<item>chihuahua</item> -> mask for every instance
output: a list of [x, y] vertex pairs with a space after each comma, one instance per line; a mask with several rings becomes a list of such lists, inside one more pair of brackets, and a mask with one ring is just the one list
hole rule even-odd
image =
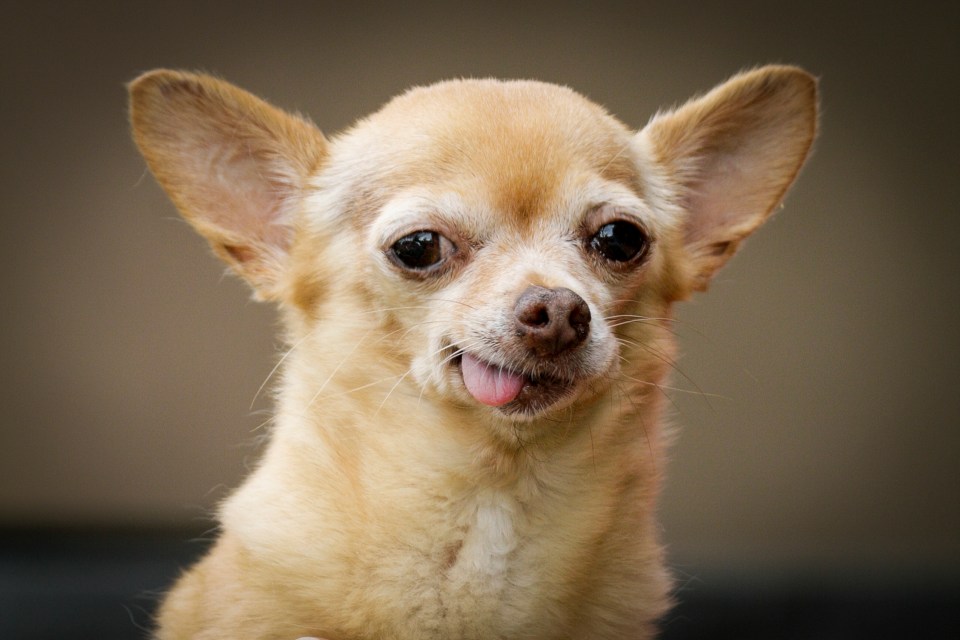
[[707, 287], [712, 276], [779, 204], [807, 158], [817, 127], [817, 82], [795, 66], [768, 66], [746, 71], [676, 109], [658, 113], [637, 133], [571, 89], [533, 81], [458, 80], [412, 89], [340, 135], [328, 139], [306, 118], [285, 112], [216, 77], [168, 70], [147, 72], [130, 84], [132, 134], [154, 175], [185, 217], [260, 298], [278, 303], [289, 350], [283, 357], [270, 443], [254, 472], [219, 509], [220, 535], [208, 555], [181, 577], [161, 607], [155, 636], [160, 639], [279, 639], [315, 636], [334, 640], [652, 638], [671, 595], [655, 513], [669, 433], [663, 423], [663, 385], [676, 352], [671, 329], [672, 305]]

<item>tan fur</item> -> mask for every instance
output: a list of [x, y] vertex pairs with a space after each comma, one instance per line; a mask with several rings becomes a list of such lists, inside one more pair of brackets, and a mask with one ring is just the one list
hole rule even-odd
[[[737, 76], [700, 99], [654, 118], [638, 135], [571, 90], [537, 82], [455, 81], [412, 90], [331, 142], [310, 124], [210, 76], [160, 70], [146, 74], [130, 85], [133, 133], [153, 172], [189, 221], [261, 297], [279, 302], [291, 351], [283, 358], [272, 439], [256, 471], [221, 508], [222, 535], [208, 556], [184, 575], [167, 599], [158, 618], [158, 639], [325, 637], [331, 640], [454, 638], [650, 638], [669, 601], [669, 582], [654, 516], [667, 439], [661, 419], [662, 392], [674, 352], [670, 323], [672, 304], [699, 289], [779, 203], [807, 156], [816, 128], [816, 85], [810, 75], [792, 67], [766, 67]], [[545, 361], [529, 354], [514, 334], [514, 304], [529, 285], [575, 290], [593, 314], [584, 344]], [[459, 350], [530, 373], [548, 366], [566, 381], [565, 395], [517, 412], [482, 404], [469, 394], [454, 359]], [[613, 265], [590, 251], [590, 235], [607, 222], [624, 219], [643, 229], [652, 242], [642, 263]], [[440, 233], [457, 248], [433, 275], [402, 269], [388, 257], [395, 240], [422, 229]]]

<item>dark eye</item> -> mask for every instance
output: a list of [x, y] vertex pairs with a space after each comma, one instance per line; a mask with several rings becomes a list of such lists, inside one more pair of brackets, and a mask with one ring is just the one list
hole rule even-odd
[[453, 244], [446, 238], [437, 232], [428, 230], [420, 230], [404, 236], [391, 245], [390, 251], [397, 262], [403, 267], [414, 270], [423, 271], [439, 264], [455, 251]]
[[649, 243], [646, 235], [638, 226], [623, 220], [619, 220], [607, 223], [600, 227], [590, 239], [590, 247], [606, 259], [615, 262], [626, 262], [643, 255], [646, 251]]

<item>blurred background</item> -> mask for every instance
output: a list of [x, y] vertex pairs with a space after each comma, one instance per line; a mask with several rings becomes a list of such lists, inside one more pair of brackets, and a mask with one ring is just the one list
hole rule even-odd
[[331, 135], [410, 86], [463, 75], [532, 78], [570, 85], [639, 129], [658, 107], [678, 103], [745, 67], [767, 62], [799, 63], [822, 79], [822, 131], [813, 157], [780, 213], [751, 240], [709, 291], [680, 309], [682, 356], [672, 398], [680, 429], [662, 502], [663, 533], [678, 580], [678, 608], [664, 623], [664, 638], [960, 638], [960, 474], [958, 294], [960, 228], [957, 95], [960, 68], [956, 3], [665, 2], [515, 3], [171, 2], [15, 2], [5, 6], [0, 24], [0, 186], [2, 214], [0, 421], [0, 638], [143, 638], [156, 595], [207, 543], [211, 509], [255, 461], [270, 403], [258, 390], [277, 360], [274, 309], [255, 303], [175, 213], [129, 140], [124, 82], [159, 65], [215, 72], [285, 108], [304, 112]]

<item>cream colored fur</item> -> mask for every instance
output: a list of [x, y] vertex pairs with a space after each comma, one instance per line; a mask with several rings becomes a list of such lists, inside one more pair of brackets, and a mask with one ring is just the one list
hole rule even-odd
[[[669, 601], [670, 584], [654, 514], [665, 461], [661, 387], [673, 362], [672, 304], [705, 287], [713, 274], [781, 201], [808, 154], [816, 130], [816, 82], [800, 69], [773, 65], [741, 74], [681, 108], [657, 115], [637, 134], [571, 90], [538, 82], [454, 81], [411, 90], [331, 141], [311, 124], [210, 76], [161, 70], [138, 77], [130, 86], [133, 133], [151, 169], [184, 215], [261, 298], [276, 302], [282, 312], [289, 351], [282, 361], [271, 441], [255, 472], [221, 507], [221, 536], [208, 555], [181, 578], [161, 607], [158, 639], [250, 638], [287, 640], [309, 635], [338, 640], [458, 638], [650, 638]], [[515, 306], [530, 285], [573, 290], [590, 310], [589, 332], [580, 344], [544, 357], [518, 343]], [[467, 391], [462, 372], [464, 353], [523, 373], [524, 389], [512, 404], [489, 406]], [[642, 230], [647, 243], [642, 259], [613, 263], [590, 244], [600, 228], [618, 220]], [[445, 257], [432, 272], [412, 271], [397, 262], [393, 243], [417, 230], [439, 233]], [[531, 381], [542, 374], [560, 389], [552, 395]]]

